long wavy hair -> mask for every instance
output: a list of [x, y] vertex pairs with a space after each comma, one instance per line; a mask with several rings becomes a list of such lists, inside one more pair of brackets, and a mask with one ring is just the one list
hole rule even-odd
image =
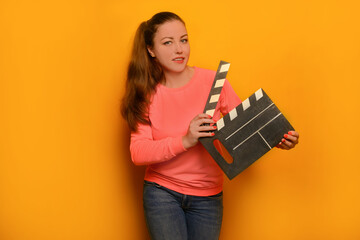
[[150, 124], [148, 116], [148, 108], [151, 96], [155, 91], [157, 84], [164, 81], [164, 74], [162, 68], [155, 58], [151, 57], [148, 51], [148, 48], [153, 48], [153, 40], [159, 26], [167, 22], [175, 20], [181, 21], [185, 25], [184, 21], [176, 14], [169, 12], [161, 12], [154, 15], [150, 20], [142, 22], [137, 29], [134, 40], [130, 61], [128, 66], [126, 82], [126, 89], [125, 94], [122, 100], [121, 109], [122, 115], [127, 122], [131, 131], [137, 131], [137, 127], [138, 123], [146, 124]]

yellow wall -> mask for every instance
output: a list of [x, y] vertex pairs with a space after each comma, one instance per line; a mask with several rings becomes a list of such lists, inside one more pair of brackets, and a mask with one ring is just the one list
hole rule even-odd
[[135, 166], [131, 163], [128, 150], [129, 132], [119, 113], [119, 102], [124, 92], [124, 78], [132, 40], [136, 28], [141, 21], [162, 10], [176, 11], [187, 23], [192, 50], [190, 64], [215, 69], [221, 59], [232, 63], [228, 78], [239, 96], [244, 99], [261, 87], [266, 91], [300, 133], [300, 145], [293, 151], [273, 150], [232, 181], [225, 180], [225, 210], [221, 239], [266, 240], [340, 239], [349, 240], [360, 239], [360, 183], [358, 147], [359, 130], [360, 30], [359, 4], [357, 0], [296, 0], [214, 1], [210, 0], [190, 1], [116, 1], [112, 0], [12, 1], [0, 0], [0, 240], [91, 240], [146, 239], [147, 235], [142, 214], [142, 180], [144, 168]]

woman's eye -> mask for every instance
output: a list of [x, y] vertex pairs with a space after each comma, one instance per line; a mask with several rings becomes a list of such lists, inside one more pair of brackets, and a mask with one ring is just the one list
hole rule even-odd
[[181, 42], [183, 43], [187, 43], [188, 41], [188, 39], [182, 39]]
[[171, 41], [167, 41], [162, 44], [166, 45], [170, 45], [171, 43]]

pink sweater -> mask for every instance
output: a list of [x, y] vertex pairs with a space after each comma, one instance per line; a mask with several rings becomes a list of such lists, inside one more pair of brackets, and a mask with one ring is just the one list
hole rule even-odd
[[[138, 132], [131, 132], [131, 138], [130, 149], [132, 160], [136, 165], [147, 165], [145, 180], [155, 182], [170, 189], [187, 195], [208, 196], [216, 194], [222, 191], [223, 179], [223, 174], [221, 170], [203, 146], [199, 143], [195, 146], [187, 150], [182, 146], [182, 136], [186, 135], [190, 121], [197, 115], [203, 112], [215, 75], [215, 71], [194, 67], [195, 71], [193, 76], [189, 82], [184, 86], [179, 88], [168, 88], [163, 85], [159, 84], [153, 97], [149, 109], [149, 116], [151, 125], [138, 124]], [[220, 96], [219, 102], [213, 118], [216, 121], [221, 117], [220, 112], [224, 115], [241, 103], [239, 98], [226, 80]]]

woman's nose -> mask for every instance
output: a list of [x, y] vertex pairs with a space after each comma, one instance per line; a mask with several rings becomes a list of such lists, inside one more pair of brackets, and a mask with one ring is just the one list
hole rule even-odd
[[175, 49], [176, 53], [182, 53], [183, 52], [182, 48], [181, 43], [177, 43], [175, 47], [177, 47]]

